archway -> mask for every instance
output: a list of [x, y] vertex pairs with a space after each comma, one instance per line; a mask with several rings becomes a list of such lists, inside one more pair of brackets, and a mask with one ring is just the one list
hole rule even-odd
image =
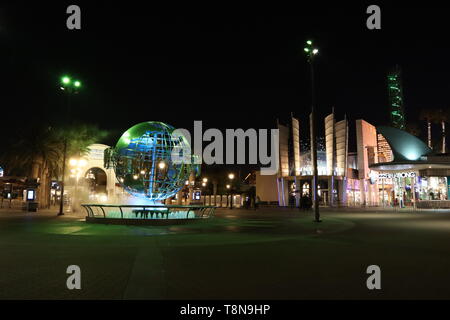
[[89, 192], [89, 195], [98, 195], [103, 194], [107, 195], [107, 176], [106, 172], [102, 169], [97, 167], [92, 167], [86, 171], [85, 178], [86, 185]]

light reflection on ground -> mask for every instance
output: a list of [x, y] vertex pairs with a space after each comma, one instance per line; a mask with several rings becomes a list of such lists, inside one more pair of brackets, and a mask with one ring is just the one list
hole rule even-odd
[[[80, 220], [80, 216], [55, 217], [55, 213], [30, 213], [0, 211], [0, 289], [0, 298], [101, 299], [358, 299], [450, 298], [450, 248], [450, 214], [442, 212], [359, 212], [352, 210], [337, 212], [322, 210], [322, 223], [314, 223], [312, 214], [293, 210], [273, 208], [254, 211], [218, 209], [215, 217], [183, 225], [153, 226], [138, 226], [89, 224]], [[85, 286], [78, 292], [65, 290], [66, 269], [69, 264], [78, 264], [82, 267]], [[372, 264], [380, 265], [383, 275], [383, 291], [375, 295], [365, 287], [366, 267]]]

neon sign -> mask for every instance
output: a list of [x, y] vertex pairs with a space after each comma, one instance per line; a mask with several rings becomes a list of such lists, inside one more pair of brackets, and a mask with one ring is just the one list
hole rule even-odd
[[416, 172], [398, 172], [396, 173], [379, 173], [378, 175], [378, 179], [385, 179], [402, 178], [414, 178], [417, 176]]

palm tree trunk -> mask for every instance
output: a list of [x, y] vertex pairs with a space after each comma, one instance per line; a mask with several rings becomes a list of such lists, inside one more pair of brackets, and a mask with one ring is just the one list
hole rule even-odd
[[42, 204], [41, 207], [44, 208], [48, 209], [50, 206], [50, 189], [51, 187], [49, 169], [47, 164], [46, 162], [42, 175], [42, 182], [40, 186], [42, 194], [42, 196], [40, 200]]
[[42, 161], [39, 159], [35, 158], [32, 162], [31, 170], [30, 174], [30, 178], [33, 179], [38, 179], [40, 176], [41, 167]]
[[[218, 205], [217, 204], [216, 202], [217, 190], [217, 183], [218, 185], [217, 181], [213, 181], [213, 192], [214, 202], [214, 206]], [[211, 203], [212, 205], [212, 202]]]
[[46, 207], [47, 179], [46, 178], [46, 165], [45, 160], [41, 166], [39, 177], [39, 179], [40, 183], [37, 196], [37, 201], [39, 204], [39, 208], [43, 209], [47, 208]]
[[43, 183], [42, 179], [44, 171], [44, 162], [42, 158], [43, 157], [36, 156], [33, 160], [32, 162], [30, 176], [29, 176], [32, 180], [39, 181], [40, 185], [37, 189], [36, 192], [36, 196], [35, 201], [37, 201], [39, 205], [39, 208], [42, 208], [42, 201], [44, 193], [44, 187], [42, 187], [42, 183]]
[[442, 120], [441, 122], [442, 128], [442, 153], [446, 153], [446, 145], [445, 128], [445, 121]]
[[431, 121], [429, 120], [427, 121], [428, 129], [428, 147], [432, 149], [432, 145], [431, 130]]

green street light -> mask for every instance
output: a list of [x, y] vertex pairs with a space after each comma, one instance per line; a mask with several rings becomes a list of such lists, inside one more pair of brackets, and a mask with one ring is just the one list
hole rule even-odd
[[[71, 96], [78, 93], [78, 89], [81, 87], [81, 82], [78, 80], [73, 81], [70, 77], [66, 75], [61, 77], [62, 86], [59, 88], [64, 91], [67, 96], [66, 118], [70, 118], [69, 111], [70, 113]], [[65, 173], [66, 169], [67, 147], [67, 138], [68, 137], [64, 136], [63, 141], [63, 151], [62, 172], [62, 176], [60, 188], [61, 196], [59, 207], [59, 211], [58, 215], [64, 215], [64, 203]]]
[[63, 78], [62, 76], [62, 80], [61, 78], [62, 83], [68, 85], [66, 84], [70, 84], [71, 80], [68, 76], [64, 76]]
[[311, 40], [307, 40], [309, 41], [306, 41], [306, 45], [304, 49], [304, 50], [306, 53], [308, 58], [308, 62], [311, 62], [314, 56], [318, 54], [319, 51], [318, 48], [314, 48]]
[[319, 52], [318, 48], [313, 47], [313, 44], [311, 40], [307, 40], [304, 48], [310, 68], [311, 76], [311, 113], [310, 117], [311, 129], [311, 154], [313, 170], [313, 206], [314, 210], [315, 222], [321, 222], [320, 217], [318, 195], [318, 181], [319, 175], [318, 175], [317, 152], [317, 128], [315, 99], [314, 82], [314, 58]]
[[62, 87], [61, 85], [60, 89], [65, 91], [69, 94], [73, 93], [77, 93], [77, 91], [81, 86], [81, 81], [72, 79], [68, 76], [62, 76], [61, 79]]

